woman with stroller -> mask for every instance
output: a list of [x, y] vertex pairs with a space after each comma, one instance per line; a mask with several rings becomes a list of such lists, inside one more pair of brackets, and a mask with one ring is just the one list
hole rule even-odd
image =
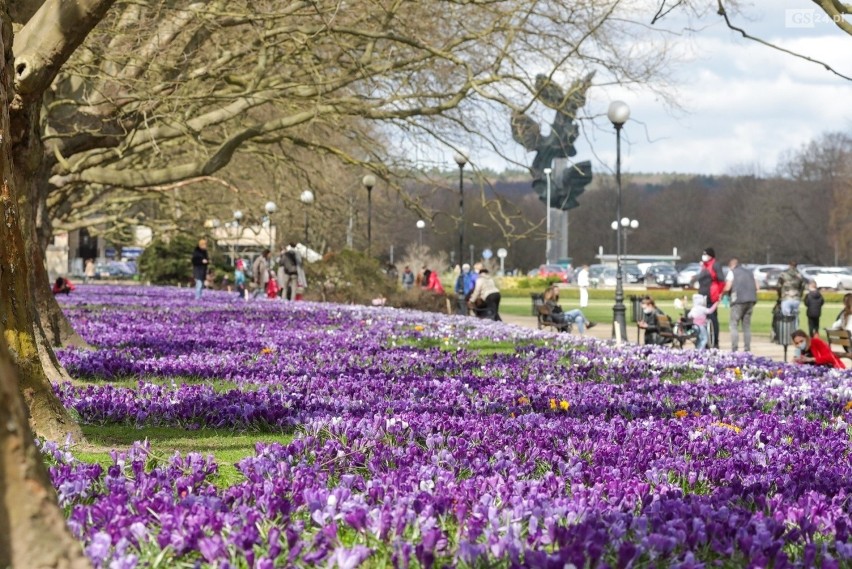
[[576, 325], [580, 334], [584, 334], [585, 329], [593, 327], [597, 324], [588, 320], [580, 309], [573, 309], [565, 313], [559, 303], [559, 288], [553, 284], [543, 293], [543, 301], [545, 306], [549, 308], [550, 312], [550, 317], [554, 323], [560, 324], [571, 323]]

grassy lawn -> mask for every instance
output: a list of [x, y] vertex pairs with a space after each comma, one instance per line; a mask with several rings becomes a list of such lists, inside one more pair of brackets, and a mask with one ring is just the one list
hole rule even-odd
[[[756, 304], [752, 320], [752, 333], [768, 335], [770, 331], [773, 303], [769, 301], [760, 301]], [[611, 299], [591, 299], [584, 313], [589, 320], [599, 322], [612, 322], [612, 309], [614, 302], [614, 290]], [[530, 298], [508, 297], [501, 300], [500, 311], [505, 314], [532, 316]], [[843, 306], [839, 303], [828, 302], [824, 303], [820, 326], [823, 328], [832, 324]], [[657, 305], [666, 313], [675, 319], [678, 315], [678, 311], [674, 308], [672, 300], [660, 300]], [[727, 330], [729, 321], [730, 309], [725, 307], [718, 308], [721, 330]], [[579, 307], [579, 301], [575, 298], [565, 298], [564, 293], [560, 301], [563, 309], [568, 310]], [[629, 325], [631, 322], [631, 303], [628, 296], [639, 292], [625, 292], [626, 313]], [[799, 326], [807, 326], [804, 304], [800, 310]]]
[[177, 451], [184, 455], [194, 451], [204, 456], [213, 455], [219, 467], [219, 474], [214, 483], [221, 488], [229, 487], [243, 478], [234, 465], [240, 460], [248, 456], [254, 456], [255, 443], [274, 443], [287, 444], [293, 440], [293, 434], [258, 432], [238, 432], [228, 429], [201, 429], [194, 431], [181, 428], [167, 427], [151, 427], [139, 428], [124, 425], [104, 426], [82, 425], [82, 429], [88, 443], [83, 449], [74, 449], [73, 453], [75, 457], [84, 462], [99, 463], [106, 467], [113, 463], [110, 453], [110, 449], [125, 450], [136, 441], [141, 441], [147, 438], [154, 458], [164, 461]]

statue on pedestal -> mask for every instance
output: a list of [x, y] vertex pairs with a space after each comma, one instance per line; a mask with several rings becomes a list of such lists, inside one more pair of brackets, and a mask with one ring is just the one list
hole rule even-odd
[[[575, 122], [577, 110], [585, 104], [586, 92], [590, 86], [594, 71], [581, 79], [573, 81], [567, 92], [544, 75], [536, 75], [536, 84], [537, 98], [548, 107], [554, 109], [556, 113], [548, 136], [542, 136], [540, 125], [522, 112], [514, 112], [510, 121], [513, 139], [529, 151], [536, 151], [536, 155], [530, 170], [533, 177], [532, 187], [539, 195], [541, 200], [546, 202], [546, 181], [544, 177], [544, 169], [552, 166], [553, 158], [568, 158], [577, 154], [573, 144], [580, 133]], [[578, 206], [577, 198], [592, 179], [591, 164], [588, 160], [573, 165], [562, 177], [562, 184], [558, 186], [552, 182], [550, 207], [567, 210]]]

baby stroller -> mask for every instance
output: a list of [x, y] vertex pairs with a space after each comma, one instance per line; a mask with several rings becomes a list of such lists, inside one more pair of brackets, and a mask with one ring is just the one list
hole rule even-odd
[[[690, 341], [697, 345], [699, 338], [699, 331], [698, 326], [694, 325], [693, 320], [684, 314], [673, 325], [673, 334], [679, 339], [681, 346], [688, 341]], [[712, 326], [712, 322], [708, 322], [708, 326]]]

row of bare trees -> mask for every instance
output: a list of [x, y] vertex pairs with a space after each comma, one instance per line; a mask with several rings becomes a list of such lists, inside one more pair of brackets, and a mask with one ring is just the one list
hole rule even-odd
[[[2, 52], [0, 151], [2, 223], [0, 227], [0, 323], [3, 329], [0, 367], [0, 567], [83, 567], [86, 561], [65, 530], [29, 430], [59, 441], [69, 432], [80, 441], [80, 430], [53, 395], [49, 382], [69, 379], [54, 356], [53, 345], [79, 341], [50, 294], [42, 254], [54, 231], [99, 223], [115, 231], [140, 222], [167, 233], [217, 214], [221, 218], [232, 194], [247, 206], [268, 199], [293, 204], [304, 187], [325, 190], [318, 213], [347, 207], [345, 197], [367, 169], [397, 188], [391, 172], [412, 171], [396, 159], [400, 145], [427, 142], [451, 148], [474, 141], [495, 146], [500, 135], [485, 118], [496, 112], [528, 112], [542, 87], [534, 79], [539, 73], [560, 84], [594, 70], [599, 84], [651, 84], [664, 94], [663, 73], [670, 59], [667, 30], [651, 31], [641, 22], [650, 19], [625, 0], [581, 0], [562, 4], [537, 0], [363, 0], [356, 5], [338, 0], [131, 0], [0, 0]], [[523, 234], [530, 227], [513, 224], [521, 216], [511, 215], [500, 231]], [[407, 207], [421, 207], [404, 193], [399, 195]], [[258, 191], [262, 184], [277, 194]]]
[[[852, 265], [852, 135], [834, 131], [784, 154], [775, 173], [765, 174], [740, 167], [722, 176], [628, 174], [624, 176], [623, 213], [639, 221], [639, 228], [630, 232], [627, 251], [634, 254], [669, 254], [676, 247], [684, 262], [696, 261], [705, 247], [712, 246], [724, 258], [735, 256], [748, 263], [785, 263], [790, 260], [821, 265]], [[531, 269], [543, 262], [545, 233], [544, 206], [530, 187], [530, 177], [519, 174], [499, 178], [470, 176], [465, 191], [465, 246], [474, 245], [477, 260], [484, 247], [508, 249], [506, 269]], [[570, 211], [569, 251], [576, 263], [594, 263], [600, 247], [608, 254], [615, 252], [615, 233], [610, 227], [616, 207], [616, 189], [612, 176], [597, 175], [593, 188], [582, 194], [580, 207]], [[457, 215], [446, 215], [440, 212], [457, 212], [459, 188], [452, 174], [448, 174], [442, 184], [409, 189], [427, 212], [424, 244], [436, 251], [443, 251], [447, 260], [458, 247]], [[421, 238], [415, 224], [422, 211], [403, 211], [403, 202], [382, 194], [374, 223], [374, 249], [387, 256], [392, 245], [397, 251]]]

